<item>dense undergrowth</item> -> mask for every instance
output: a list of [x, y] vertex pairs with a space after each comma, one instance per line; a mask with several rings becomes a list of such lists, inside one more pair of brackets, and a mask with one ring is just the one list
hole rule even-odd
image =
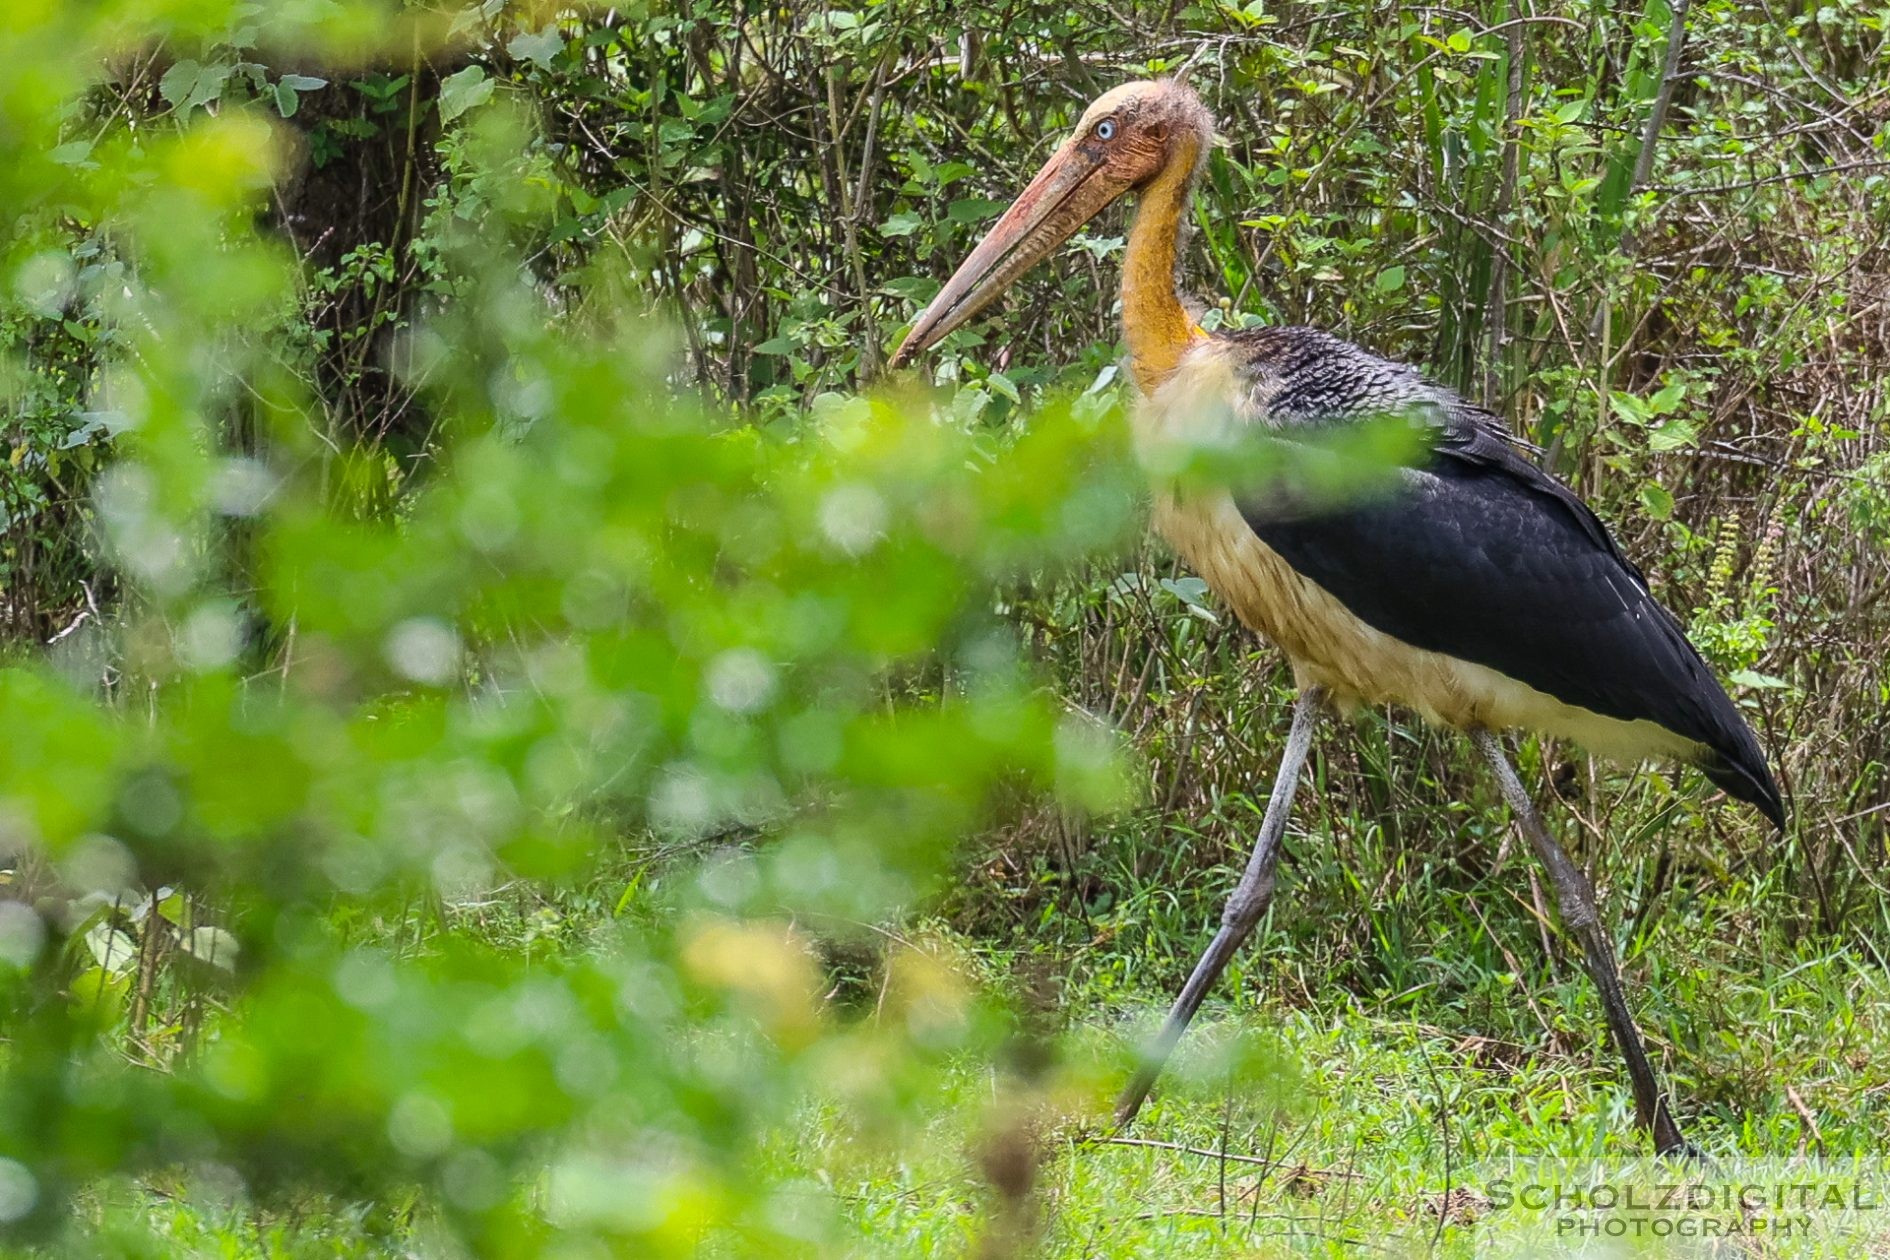
[[[1890, 59], [1882, 11], [1861, 3], [1437, 8], [1380, 4], [600, 6], [125, 2], [17, 5], [0, 14], [0, 378], [8, 405], [0, 486], [0, 819], [10, 895], [0, 908], [0, 1227], [34, 1252], [146, 1254], [1163, 1254], [1496, 1247], [1507, 1237], [1480, 1204], [1495, 1159], [1622, 1159], [1638, 1149], [1595, 1006], [1491, 790], [1454, 739], [1381, 711], [1324, 730], [1289, 841], [1280, 900], [1172, 1086], [1127, 1139], [1098, 1123], [1135, 1032], [1185, 974], [1245, 854], [1291, 700], [1285, 668], [1141, 533], [1111, 308], [1120, 223], [1107, 220], [944, 349], [928, 382], [881, 377], [899, 330], [1096, 90], [1182, 64], [1222, 121], [1185, 266], [1206, 323], [1313, 323], [1415, 363], [1499, 411], [1595, 504], [1731, 687], [1778, 766], [1794, 819], [1782, 838], [1687, 775], [1613, 768], [1531, 740], [1521, 761], [1601, 886], [1650, 1042], [1698, 1142], [1728, 1162], [1878, 1154], [1890, 1125], [1890, 179]], [[1869, 1218], [1820, 1247], [1872, 1255], [1885, 1230]]]

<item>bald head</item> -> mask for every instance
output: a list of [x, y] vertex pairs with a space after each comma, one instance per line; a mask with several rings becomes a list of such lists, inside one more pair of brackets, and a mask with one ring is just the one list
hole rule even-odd
[[1027, 269], [1067, 239], [1112, 201], [1134, 190], [1148, 191], [1165, 174], [1185, 192], [1208, 150], [1214, 133], [1212, 117], [1191, 89], [1176, 80], [1131, 82], [1106, 92], [1087, 108], [1074, 134], [1058, 149], [916, 320], [890, 364], [895, 368], [939, 341], [983, 309]]
[[1101, 163], [1117, 169], [1131, 187], [1140, 186], [1178, 161], [1196, 165], [1208, 151], [1215, 131], [1213, 117], [1192, 89], [1178, 80], [1143, 80], [1123, 84], [1104, 93], [1085, 110], [1071, 143], [1089, 148]]

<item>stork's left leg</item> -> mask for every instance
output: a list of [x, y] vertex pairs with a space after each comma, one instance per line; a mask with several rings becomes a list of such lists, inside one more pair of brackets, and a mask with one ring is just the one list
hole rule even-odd
[[1116, 1105], [1116, 1119], [1124, 1126], [1134, 1119], [1165, 1064], [1208, 993], [1271, 904], [1281, 843], [1302, 768], [1308, 755], [1317, 716], [1326, 698], [1324, 688], [1314, 685], [1302, 690], [1296, 702], [1285, 750], [1256, 842], [1245, 871], [1223, 910], [1222, 924], [1174, 1003], [1155, 1041], [1146, 1051]]
[[1588, 970], [1599, 991], [1613, 1037], [1625, 1059], [1635, 1098], [1639, 1124], [1652, 1134], [1658, 1154], [1691, 1154], [1668, 1108], [1627, 1003], [1615, 959], [1613, 942], [1601, 921], [1589, 879], [1552, 837], [1505, 753], [1500, 739], [1489, 730], [1472, 731], [1471, 738], [1496, 774], [1503, 793], [1520, 826], [1551, 878], [1564, 926], [1582, 945]]

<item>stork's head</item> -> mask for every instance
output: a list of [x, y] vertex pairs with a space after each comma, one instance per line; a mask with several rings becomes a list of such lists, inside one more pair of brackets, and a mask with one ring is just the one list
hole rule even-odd
[[963, 263], [918, 319], [890, 363], [896, 368], [966, 323], [1028, 270], [1124, 193], [1146, 187], [1165, 174], [1190, 179], [1207, 152], [1214, 132], [1212, 117], [1191, 88], [1176, 80], [1128, 82], [1104, 94], [1088, 107], [1071, 138], [1061, 146]]

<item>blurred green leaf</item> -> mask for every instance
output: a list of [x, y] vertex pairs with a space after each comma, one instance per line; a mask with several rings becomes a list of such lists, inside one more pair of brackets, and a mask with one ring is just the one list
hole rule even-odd
[[443, 122], [452, 122], [463, 114], [491, 99], [495, 85], [482, 67], [472, 64], [442, 79], [439, 100], [440, 115]]
[[517, 59], [531, 61], [549, 69], [557, 54], [563, 50], [566, 41], [556, 25], [550, 25], [535, 33], [522, 32], [511, 39], [506, 46], [508, 53]]
[[977, 223], [994, 216], [1005, 208], [1006, 203], [980, 198], [962, 198], [951, 201], [946, 212], [952, 221], [962, 223]]
[[916, 213], [909, 211], [901, 211], [890, 216], [881, 226], [882, 235], [897, 237], [909, 235], [924, 226], [924, 220]]

